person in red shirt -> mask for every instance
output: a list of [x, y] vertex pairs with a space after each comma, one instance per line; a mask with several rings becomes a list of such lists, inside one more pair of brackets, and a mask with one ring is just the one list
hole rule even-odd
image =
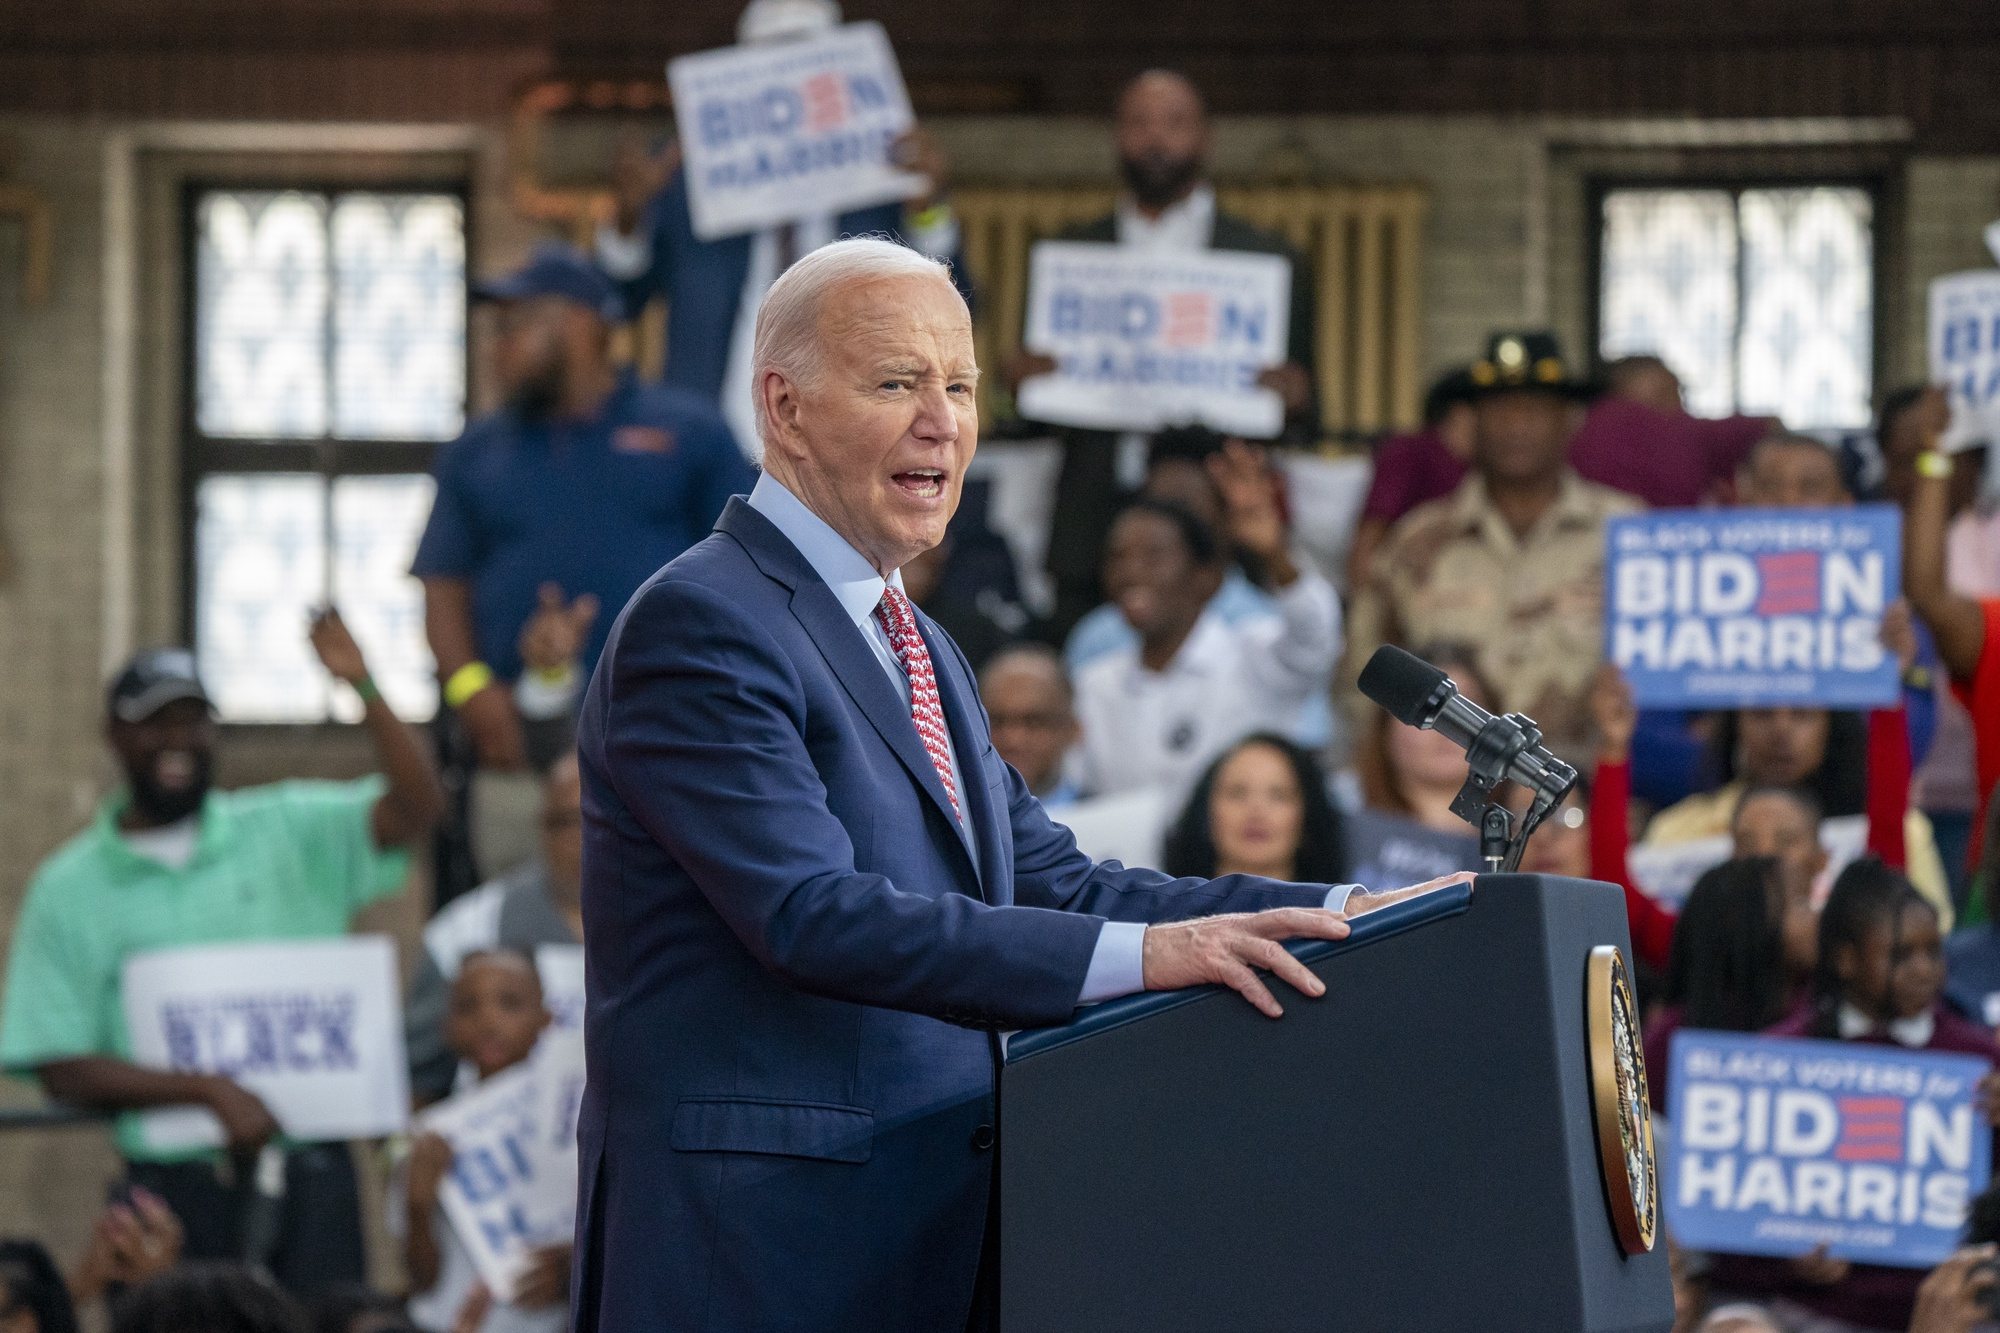
[[1730, 481], [1755, 444], [1779, 425], [1770, 417], [1734, 416], [1713, 419], [1693, 416], [1683, 406], [1679, 377], [1658, 356], [1636, 355], [1610, 362], [1604, 369], [1605, 395], [1596, 402], [1570, 444], [1570, 461], [1581, 477], [1635, 495], [1654, 508], [1689, 507], [1726, 496]]
[[1973, 719], [1975, 780], [1981, 804], [1974, 820], [1970, 862], [1979, 862], [1983, 844], [1985, 807], [2000, 780], [2000, 598], [1977, 600], [1953, 593], [1946, 579], [1946, 533], [1951, 514], [1954, 477], [1966, 459], [1940, 451], [1935, 434], [1929, 447], [1916, 456], [1904, 521], [1904, 580], [1906, 596], [1935, 639], [1939, 656], [1958, 698]]

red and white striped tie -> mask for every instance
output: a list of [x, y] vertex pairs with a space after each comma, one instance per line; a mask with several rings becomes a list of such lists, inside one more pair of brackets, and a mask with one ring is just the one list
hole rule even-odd
[[912, 721], [948, 797], [955, 816], [963, 819], [952, 771], [950, 747], [932, 660], [918, 627], [911, 603], [901, 590], [887, 586], [874, 614], [885, 631], [891, 648], [910, 685]]

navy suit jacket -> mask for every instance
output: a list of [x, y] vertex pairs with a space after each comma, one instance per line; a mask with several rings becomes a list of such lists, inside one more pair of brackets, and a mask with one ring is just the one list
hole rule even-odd
[[896, 687], [825, 583], [770, 521], [736, 498], [710, 535], [645, 584], [616, 621], [578, 724], [584, 780], [588, 1083], [580, 1123], [580, 1201], [573, 1301], [577, 1331], [927, 1333], [964, 1328], [971, 1306], [991, 1187], [997, 1030], [1058, 1023], [1070, 1018], [1104, 919], [1150, 922], [1217, 912], [1323, 904], [1327, 890], [1236, 876], [1201, 882], [1089, 860], [995, 752], [967, 663], [950, 639], [919, 614], [963, 772], [963, 810], [976, 829], [977, 863]]
[[[661, 381], [702, 394], [709, 403], [719, 399], [751, 254], [753, 235], [746, 233], [704, 241], [694, 234], [684, 173], [677, 171], [649, 205], [641, 223], [651, 242], [651, 265], [643, 275], [618, 283], [628, 319], [636, 316], [657, 293], [667, 300], [667, 360]], [[902, 232], [903, 204], [891, 203], [845, 212], [836, 219], [836, 237], [883, 235], [907, 244]], [[961, 253], [951, 255], [953, 282], [970, 303], [973, 295]]]

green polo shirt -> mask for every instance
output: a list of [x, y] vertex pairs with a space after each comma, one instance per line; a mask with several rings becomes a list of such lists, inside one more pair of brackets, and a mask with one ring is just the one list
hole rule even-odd
[[[123, 962], [129, 955], [167, 947], [341, 936], [358, 907], [400, 889], [411, 865], [407, 851], [377, 849], [371, 830], [372, 811], [386, 784], [377, 776], [353, 782], [294, 781], [209, 795], [203, 807], [195, 854], [179, 871], [136, 853], [118, 831], [116, 822], [130, 798], [118, 793], [104, 803], [91, 826], [55, 852], [38, 868], [14, 931], [0, 1012], [0, 1066], [22, 1073], [49, 1062], [93, 1054], [130, 1058], [120, 994]], [[120, 1149], [133, 1161], [189, 1156], [147, 1150], [135, 1114], [125, 1114], [117, 1126]]]

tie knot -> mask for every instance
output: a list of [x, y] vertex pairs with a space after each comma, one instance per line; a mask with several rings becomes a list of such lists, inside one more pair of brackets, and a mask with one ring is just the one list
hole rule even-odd
[[887, 627], [899, 630], [914, 623], [910, 600], [902, 590], [893, 586], [885, 586], [884, 592], [875, 612]]

